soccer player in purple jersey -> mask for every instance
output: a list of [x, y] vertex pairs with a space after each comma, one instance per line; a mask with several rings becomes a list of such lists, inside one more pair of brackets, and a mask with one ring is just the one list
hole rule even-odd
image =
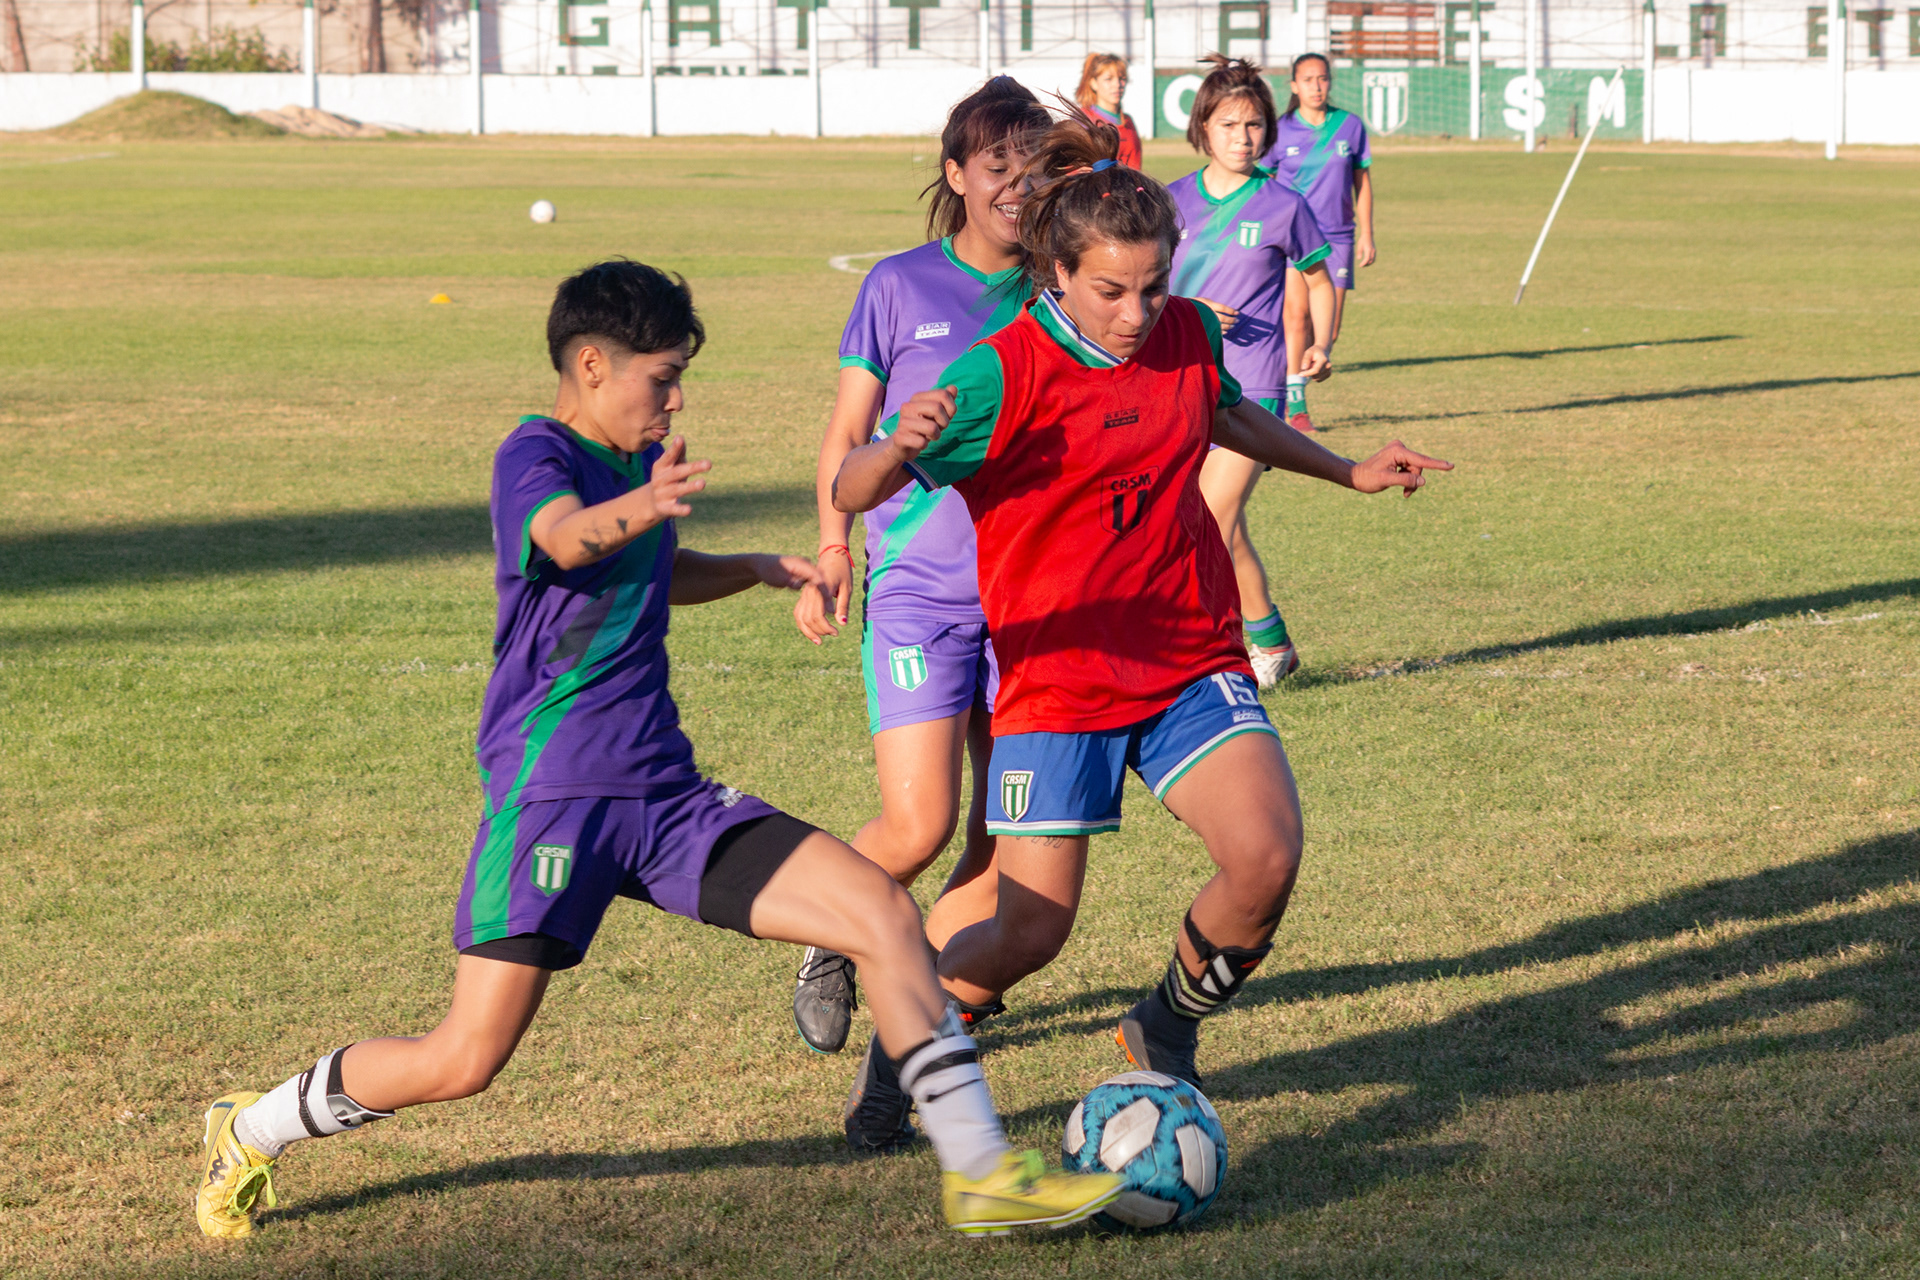
[[706, 461], [687, 462], [684, 438], [665, 442], [682, 401], [681, 376], [705, 337], [684, 282], [625, 259], [601, 263], [562, 283], [548, 321], [549, 352], [561, 379], [553, 414], [524, 418], [496, 453], [491, 505], [499, 607], [491, 675], [477, 737], [484, 812], [455, 915], [457, 961], [450, 1011], [430, 1034], [359, 1041], [329, 1053], [267, 1094], [230, 1092], [208, 1109], [196, 1218], [208, 1236], [248, 1236], [256, 1207], [275, 1205], [271, 1168], [290, 1143], [353, 1130], [407, 1107], [479, 1094], [506, 1063], [538, 1010], [552, 972], [581, 963], [606, 909], [617, 895], [754, 937], [830, 946], [856, 960], [867, 985], [879, 1041], [918, 1108], [942, 1167], [948, 1225], [971, 1234], [1086, 1217], [1119, 1193], [1120, 1179], [1047, 1173], [1037, 1153], [1010, 1150], [977, 1064], [977, 1052], [937, 984], [913, 899], [855, 849], [753, 797], [699, 776], [667, 685], [668, 606], [710, 602], [762, 584], [796, 589], [823, 578], [807, 559], [769, 554], [714, 556], [678, 547], [673, 521], [705, 486]]
[[[1331, 352], [1340, 332], [1347, 292], [1357, 286], [1356, 269], [1373, 264], [1377, 257], [1373, 231], [1373, 192], [1368, 131], [1360, 118], [1330, 104], [1332, 76], [1329, 60], [1318, 54], [1304, 54], [1292, 61], [1290, 103], [1278, 120], [1271, 146], [1262, 163], [1304, 197], [1333, 248], [1327, 266], [1336, 294], [1331, 326], [1314, 325], [1314, 340]], [[1301, 429], [1312, 430], [1305, 403], [1305, 383], [1290, 386], [1289, 421]]]
[[[1188, 142], [1208, 160], [1202, 169], [1168, 185], [1183, 226], [1172, 260], [1171, 292], [1203, 302], [1218, 316], [1224, 336], [1226, 366], [1248, 396], [1278, 417], [1292, 377], [1323, 376], [1329, 366], [1325, 350], [1307, 343], [1309, 310], [1320, 333], [1330, 327], [1334, 295], [1324, 263], [1331, 249], [1301, 197], [1256, 164], [1272, 131], [1276, 113], [1272, 93], [1257, 65], [1212, 54], [1213, 68], [1196, 92], [1188, 126]], [[1199, 485], [1232, 556], [1250, 660], [1260, 687], [1269, 687], [1298, 667], [1298, 658], [1246, 526], [1245, 507], [1264, 466], [1230, 450], [1214, 447], [1202, 467]]]
[[[984, 815], [992, 698], [997, 678], [977, 585], [974, 526], [958, 494], [902, 492], [866, 515], [862, 659], [882, 810], [853, 839], [854, 846], [906, 886], [938, 858], [960, 822], [961, 770], [971, 754], [975, 782], [962, 857], [946, 889], [956, 903], [935, 908], [929, 927], [934, 943], [959, 900], [982, 899], [961, 913], [991, 912], [996, 881]], [[955, 105], [942, 132], [941, 175], [929, 189], [928, 244], [881, 261], [862, 283], [841, 342], [838, 393], [818, 461], [820, 562], [828, 589], [803, 593], [795, 613], [801, 632], [816, 643], [846, 624], [852, 591], [851, 516], [833, 508], [830, 485], [846, 455], [870, 440], [874, 427], [975, 342], [1015, 319], [1028, 296], [1017, 233], [1020, 193], [1011, 183], [1024, 158], [1023, 138], [1047, 129], [1051, 118], [1030, 91], [1003, 75]], [[803, 959], [793, 1000], [797, 1030], [814, 1050], [836, 1052], [846, 1043], [855, 997], [849, 961], [828, 949], [813, 949]], [[848, 1139], [857, 1150], [889, 1150], [913, 1139], [905, 1095], [873, 1077], [876, 1055], [870, 1047], [847, 1112]], [[968, 1023], [989, 1011], [961, 1007]]]

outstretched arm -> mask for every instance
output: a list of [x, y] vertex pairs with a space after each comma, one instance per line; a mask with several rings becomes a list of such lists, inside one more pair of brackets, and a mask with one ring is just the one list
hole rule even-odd
[[675, 606], [706, 603], [742, 592], [762, 583], [780, 589], [818, 588], [826, 581], [818, 566], [803, 557], [763, 553], [715, 555], [677, 548], [668, 603]]
[[533, 543], [561, 570], [571, 570], [610, 556], [667, 519], [689, 515], [693, 509], [683, 500], [706, 487], [699, 474], [712, 469], [709, 461], [685, 462], [686, 444], [683, 437], [672, 438], [652, 468], [650, 482], [617, 498], [587, 507], [571, 492], [551, 500], [536, 513], [527, 529]]
[[1424, 470], [1452, 470], [1452, 463], [1414, 452], [1396, 440], [1358, 464], [1336, 454], [1289, 426], [1248, 398], [1216, 413], [1213, 440], [1221, 446], [1269, 465], [1369, 493], [1400, 486], [1409, 498], [1424, 482]]

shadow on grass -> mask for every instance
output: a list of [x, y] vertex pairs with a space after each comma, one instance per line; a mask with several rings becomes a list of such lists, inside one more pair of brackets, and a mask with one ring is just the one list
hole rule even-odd
[[1817, 387], [1900, 381], [1920, 379], [1920, 369], [1907, 372], [1765, 380], [1583, 398], [1533, 406], [1403, 414], [1359, 414], [1319, 424], [1319, 430], [1328, 431], [1362, 425], [1386, 425], [1539, 414], [1622, 405], [1671, 402]]
[[1353, 683], [1387, 676], [1413, 674], [1460, 664], [1498, 660], [1535, 652], [1603, 644], [1618, 640], [1718, 632], [1771, 619], [1828, 611], [1860, 604], [1920, 598], [1920, 577], [1859, 584], [1790, 596], [1766, 597], [1733, 604], [1665, 614], [1655, 614], [1590, 624], [1515, 643], [1483, 646], [1429, 658], [1405, 659], [1362, 670], [1321, 672], [1307, 669], [1289, 678], [1296, 688]]
[[[1284, 1004], [1457, 978], [1508, 974], [1651, 942], [1673, 943], [1667, 953], [1538, 991], [1493, 998], [1437, 1020], [1263, 1057], [1210, 1074], [1208, 1092], [1224, 1102], [1386, 1085], [1387, 1095], [1320, 1133], [1280, 1138], [1235, 1152], [1223, 1210], [1197, 1228], [1231, 1229], [1234, 1217], [1294, 1211], [1352, 1199], [1387, 1181], [1443, 1172], [1478, 1153], [1474, 1143], [1432, 1141], [1430, 1136], [1477, 1103], [1652, 1080], [1801, 1053], [1863, 1048], [1920, 1030], [1920, 979], [1908, 948], [1920, 931], [1920, 905], [1867, 902], [1876, 892], [1912, 881], [1920, 867], [1920, 829], [1855, 843], [1824, 857], [1695, 886], [1634, 907], [1567, 921], [1528, 938], [1456, 956], [1300, 971], [1256, 979], [1241, 997], [1243, 1006]], [[852, 1160], [836, 1137], [694, 1146], [626, 1154], [550, 1153], [486, 1161], [383, 1182], [267, 1215], [267, 1222], [325, 1218], [368, 1203], [492, 1184], [704, 1173], [715, 1169], [820, 1166]], [[1024, 1004], [983, 1032], [985, 1048], [1078, 1034], [1109, 1035], [1116, 1009], [1140, 993], [1115, 987], [1051, 1004]], [[1853, 1011], [1843, 1024], [1795, 1030], [1794, 1014], [1839, 1003]], [[1008, 1117], [1015, 1127], [1057, 1122], [1072, 1100], [1065, 1097]], [[918, 1194], [923, 1165], [901, 1166], [902, 1194]], [[1878, 1135], [1861, 1136], [1862, 1160], [1876, 1158]], [[1776, 974], [1778, 967], [1817, 961], [1811, 973]], [[1747, 926], [1728, 937], [1706, 940], [1719, 926]]]
[[[285, 571], [304, 571], [490, 553], [491, 537], [488, 509], [484, 502], [373, 510], [264, 516], [208, 521], [55, 530], [0, 538], [0, 595], [23, 595], [109, 585], [191, 580]], [[717, 488], [694, 498], [695, 514], [682, 523], [686, 533], [812, 511], [812, 488], [788, 486], [762, 489]]]
[[1549, 357], [1648, 348], [1704, 344], [1743, 340], [1746, 335], [1721, 334], [1641, 342], [1627, 342], [1590, 345], [1414, 357], [1340, 364], [1340, 372], [1352, 372], [1500, 359], [1537, 360]]

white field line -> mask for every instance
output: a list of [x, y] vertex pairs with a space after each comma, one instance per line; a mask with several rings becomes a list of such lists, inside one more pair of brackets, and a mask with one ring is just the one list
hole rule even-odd
[[28, 159], [13, 159], [0, 163], [0, 168], [28, 167], [28, 166], [64, 163], [117, 157], [118, 152], [99, 152], [55, 157]]
[[833, 269], [855, 275], [866, 275], [870, 268], [853, 265], [857, 262], [876, 260], [891, 256], [905, 250], [883, 250], [876, 251], [838, 255], [828, 259], [828, 265]]

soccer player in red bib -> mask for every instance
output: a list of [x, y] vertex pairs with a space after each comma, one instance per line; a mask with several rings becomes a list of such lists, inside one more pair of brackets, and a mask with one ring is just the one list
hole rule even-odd
[[883, 426], [884, 437], [848, 454], [834, 486], [841, 510], [867, 510], [909, 483], [956, 488], [976, 525], [981, 598], [1001, 665], [987, 829], [997, 837], [999, 888], [991, 917], [961, 922], [940, 919], [954, 898], [936, 904], [928, 931], [949, 937], [936, 966], [948, 993], [975, 1005], [989, 1002], [1052, 960], [1069, 936], [1083, 884], [1090, 835], [1119, 829], [1123, 773], [1129, 768], [1202, 839], [1219, 871], [1190, 905], [1164, 979], [1123, 1017], [1117, 1039], [1135, 1065], [1200, 1083], [1195, 1061], [1200, 1019], [1226, 1005], [1268, 952], [1296, 876], [1302, 844], [1299, 800], [1285, 754], [1254, 689], [1229, 554], [1199, 492], [1199, 473], [1211, 442], [1277, 467], [1372, 493], [1398, 486], [1411, 496], [1428, 470], [1452, 466], [1393, 443], [1359, 464], [1333, 454], [1244, 397], [1223, 363], [1220, 325], [1208, 307], [1168, 294], [1179, 213], [1159, 183], [1116, 162], [1114, 131], [1072, 119], [1055, 125], [1027, 167], [1036, 185], [1021, 212], [1021, 235], [1040, 294], [1015, 322], [974, 346]]

